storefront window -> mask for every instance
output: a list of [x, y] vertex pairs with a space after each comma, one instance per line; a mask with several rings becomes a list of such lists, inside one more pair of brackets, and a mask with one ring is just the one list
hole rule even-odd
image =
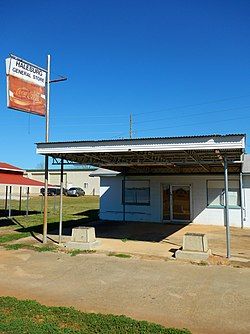
[[[210, 207], [224, 207], [225, 203], [225, 198], [224, 181], [222, 180], [208, 180], [207, 183], [207, 205]], [[240, 206], [240, 201], [239, 182], [237, 181], [229, 181], [228, 198], [228, 204], [229, 206], [234, 207]]]
[[132, 180], [134, 181], [128, 180], [130, 181], [124, 181], [123, 185], [124, 189], [124, 196], [123, 201], [125, 204], [142, 205], [149, 205], [150, 203], [150, 185], [148, 180]]

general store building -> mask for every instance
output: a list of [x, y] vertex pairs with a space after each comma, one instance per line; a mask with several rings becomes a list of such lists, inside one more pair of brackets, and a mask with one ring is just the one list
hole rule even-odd
[[77, 162], [83, 164], [89, 164], [106, 169], [92, 173], [100, 178], [100, 219], [106, 220], [129, 221], [140, 221], [156, 223], [162, 222], [171, 223], [187, 223], [217, 225], [225, 225], [225, 215], [231, 226], [250, 227], [250, 177], [248, 169], [249, 165], [248, 157], [245, 153], [246, 138], [244, 134], [231, 134], [227, 135], [219, 135], [176, 137], [152, 138], [113, 140], [37, 143], [37, 153], [50, 156], [54, 158]]

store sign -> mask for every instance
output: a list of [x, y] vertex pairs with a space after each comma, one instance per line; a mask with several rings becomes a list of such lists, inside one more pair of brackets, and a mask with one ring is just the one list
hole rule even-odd
[[15, 109], [26, 112], [36, 114], [41, 116], [45, 116], [46, 112], [46, 71], [40, 68], [25, 61], [15, 58], [11, 57], [6, 59], [7, 88], [7, 106], [10, 108]]

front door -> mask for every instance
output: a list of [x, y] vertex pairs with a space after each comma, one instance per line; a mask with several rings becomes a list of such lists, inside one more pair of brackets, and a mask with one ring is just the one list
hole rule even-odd
[[163, 221], [176, 221], [185, 222], [191, 220], [191, 189], [190, 185], [163, 185], [162, 207], [163, 209]]

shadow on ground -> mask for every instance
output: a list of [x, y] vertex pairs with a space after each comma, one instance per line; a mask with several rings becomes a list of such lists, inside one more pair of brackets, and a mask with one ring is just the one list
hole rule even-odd
[[[82, 218], [63, 221], [63, 234], [67, 235], [67, 231], [69, 230], [71, 235], [72, 228], [78, 226], [84, 226], [91, 221], [96, 220], [98, 216], [98, 210], [88, 210], [81, 213], [75, 214], [78, 215], [85, 215]], [[0, 219], [0, 227], [3, 226], [8, 226], [15, 225], [19, 227], [14, 231], [18, 232], [43, 233], [43, 224], [36, 225], [34, 226], [26, 227], [22, 224], [19, 222], [18, 217], [14, 217], [8, 218], [4, 218]], [[59, 220], [57, 221], [48, 223], [48, 233], [58, 233], [59, 224]]]
[[[114, 239], [144, 241], [153, 242], [168, 241], [168, 237], [185, 227], [188, 224], [171, 224], [155, 223], [133, 222], [109, 221], [100, 221], [97, 219], [98, 215], [98, 210], [89, 210], [77, 213], [76, 212], [75, 217], [84, 216], [82, 218], [63, 221], [63, 235], [67, 236], [71, 236], [72, 232], [72, 228], [79, 226], [95, 227], [96, 238], [107, 238]], [[26, 227], [21, 224], [15, 216], [10, 219], [0, 219], [0, 226], [5, 226], [16, 225], [19, 227], [14, 231], [19, 232], [30, 232], [34, 237], [36, 233], [43, 233], [43, 224], [29, 227]], [[59, 235], [59, 221], [48, 223], [48, 234], [55, 235]]]
[[[16, 209], [12, 209], [11, 212], [11, 217], [21, 216], [25, 216], [26, 214], [26, 210], [22, 210], [20, 211]], [[8, 217], [9, 211], [4, 209], [1, 209], [0, 212], [0, 217]], [[42, 212], [38, 211], [32, 210], [27, 213], [30, 215], [40, 214]]]
[[[69, 237], [72, 233], [72, 228], [77, 226], [81, 226], [94, 227], [97, 238], [105, 238], [127, 240], [145, 241], [154, 242], [159, 242], [167, 239], [169, 236], [187, 226], [187, 224], [178, 224], [173, 225], [169, 224], [152, 223], [134, 222], [127, 222], [101, 221], [86, 221], [78, 220], [73, 222], [73, 227], [70, 222], [64, 222], [63, 235], [68, 235]], [[58, 227], [54, 230], [50, 230], [52, 234], [58, 234]]]

